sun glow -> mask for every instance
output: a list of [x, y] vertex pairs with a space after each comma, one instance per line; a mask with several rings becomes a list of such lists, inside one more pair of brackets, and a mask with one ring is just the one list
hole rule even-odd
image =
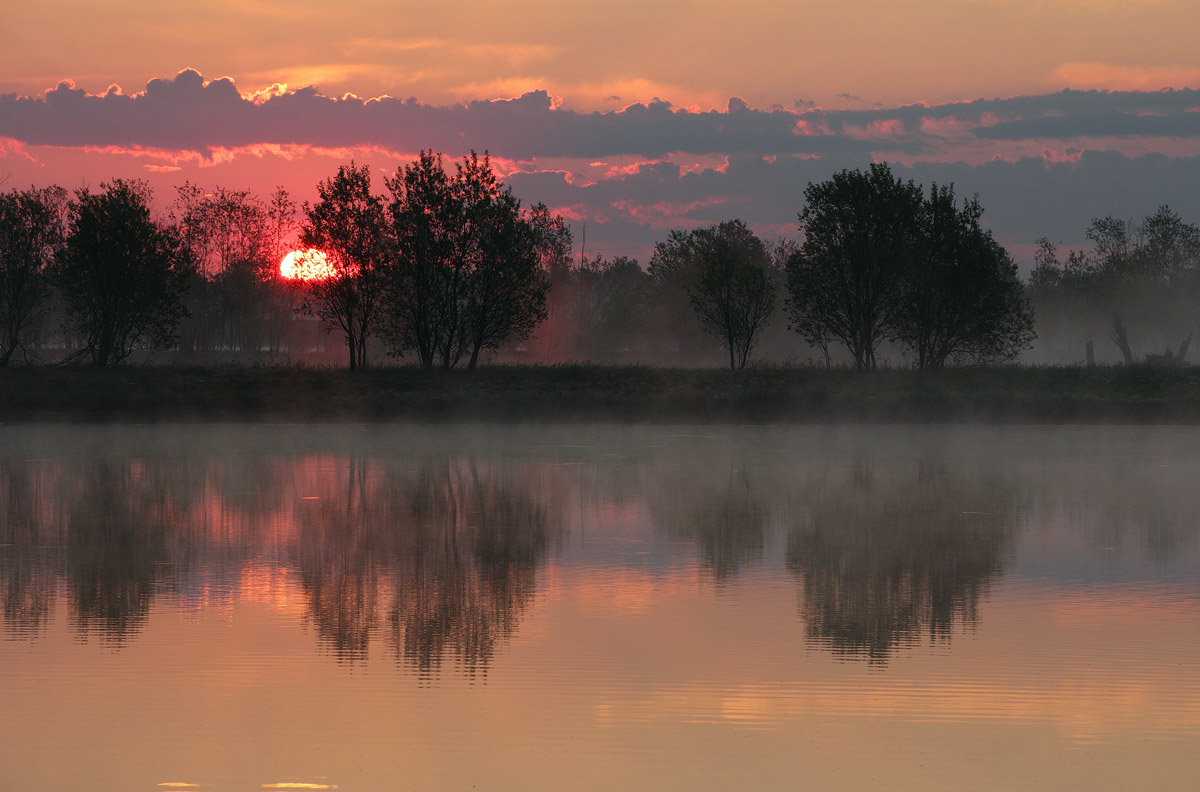
[[306, 281], [323, 280], [336, 276], [336, 269], [322, 250], [311, 249], [292, 251], [285, 255], [280, 265], [280, 274], [285, 279]]

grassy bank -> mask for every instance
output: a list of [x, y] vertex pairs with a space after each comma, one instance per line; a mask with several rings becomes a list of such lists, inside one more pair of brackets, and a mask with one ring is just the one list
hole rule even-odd
[[423, 372], [411, 368], [381, 369], [359, 373], [329, 369], [283, 368], [121, 368], [104, 371], [76, 368], [0, 370], [0, 422], [67, 421], [410, 421], [587, 422], [839, 422], [1153, 422], [1200, 423], [1200, 368], [1111, 367], [1083, 368], [1011, 367], [934, 372], [882, 371], [865, 374], [842, 370], [763, 368], [736, 373], [723, 370], [585, 366], [501, 367], [475, 371]]

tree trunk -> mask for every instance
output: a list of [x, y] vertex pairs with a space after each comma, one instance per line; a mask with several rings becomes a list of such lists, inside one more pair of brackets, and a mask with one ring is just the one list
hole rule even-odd
[[98, 343], [95, 355], [93, 361], [97, 368], [104, 368], [109, 364], [112, 351], [112, 341], [110, 335], [102, 333], [101, 337]]
[[1125, 365], [1130, 366], [1134, 364], [1132, 352], [1128, 342], [1127, 332], [1118, 315], [1114, 315], [1114, 330], [1109, 336], [1121, 351], [1124, 359]]

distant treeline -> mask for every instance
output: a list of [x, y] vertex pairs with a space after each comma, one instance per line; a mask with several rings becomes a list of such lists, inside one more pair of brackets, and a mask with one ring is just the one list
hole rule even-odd
[[[1042, 238], [1028, 288], [1037, 311], [1041, 333], [1060, 348], [1047, 350], [1051, 355], [1077, 359], [1081, 352], [1094, 356], [1094, 339], [1100, 339], [1108, 349], [1120, 352], [1123, 363], [1146, 362], [1173, 365], [1183, 365], [1200, 312], [1200, 228], [1181, 219], [1165, 205], [1139, 222], [1109, 217], [1094, 219], [1087, 231], [1092, 250], [1067, 251], [1064, 257], [1052, 241]], [[1134, 354], [1140, 346], [1145, 356]]]
[[[762, 239], [740, 220], [668, 233], [645, 268], [631, 258], [575, 255], [571, 228], [543, 204], [524, 206], [499, 179], [487, 155], [470, 154], [449, 167], [439, 154], [424, 152], [384, 181], [384, 194], [374, 193], [369, 169], [351, 162], [317, 185], [317, 201], [298, 205], [281, 189], [265, 200], [248, 192], [183, 185], [165, 212], [156, 217], [145, 182], [117, 180], [71, 194], [59, 187], [0, 192], [0, 365], [84, 362], [107, 368], [141, 352], [143, 360], [186, 363], [235, 362], [376, 364], [386, 357], [426, 368], [474, 367], [483, 361], [636, 363], [744, 367], [756, 356], [780, 362], [874, 369], [882, 363], [926, 369], [1013, 360], [1041, 335], [1040, 346], [1075, 360], [1101, 325], [1131, 363], [1136, 340], [1189, 339], [1200, 301], [1200, 231], [1164, 208], [1139, 224], [1097, 219], [1089, 233], [1096, 250], [1059, 256], [1054, 244], [1043, 240], [1031, 281], [1022, 284], [1014, 261], [983, 225], [979, 199], [958, 200], [952, 187], [900, 181], [884, 163], [837, 173], [827, 181], [809, 184], [799, 213], [800, 241]], [[279, 261], [296, 249], [321, 251], [304, 277], [282, 277]], [[1187, 354], [1184, 342], [1153, 358], [1177, 364]]]

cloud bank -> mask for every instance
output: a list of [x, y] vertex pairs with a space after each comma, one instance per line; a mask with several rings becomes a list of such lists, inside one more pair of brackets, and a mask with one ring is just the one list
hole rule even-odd
[[[65, 82], [39, 96], [0, 95], [0, 167], [24, 179], [34, 164], [92, 162], [136, 164], [139, 171], [192, 178], [196, 169], [218, 168], [223, 185], [261, 187], [309, 176], [313, 167], [331, 173], [334, 159], [356, 156], [392, 168], [421, 149], [432, 148], [453, 157], [472, 149], [491, 152], [520, 196], [552, 205], [572, 219], [601, 225], [597, 250], [642, 250], [668, 228], [743, 217], [765, 233], [793, 234], [806, 183], [883, 158], [920, 181], [954, 182], [963, 193], [979, 192], [1000, 241], [1020, 247], [1045, 234], [1070, 242], [1080, 239], [1089, 218], [1100, 215], [1139, 216], [1166, 202], [1191, 219], [1200, 221], [1200, 90], [1128, 91], [1068, 90], [1050, 94], [861, 110], [827, 110], [799, 100], [793, 107], [754, 108], [734, 96], [723, 111], [695, 111], [660, 101], [632, 104], [620, 110], [583, 112], [562, 108], [546, 91], [532, 91], [515, 98], [439, 106], [389, 97], [326, 96], [313, 89], [281, 86], [245, 95], [227, 77], [208, 81], [190, 68], [130, 95], [115, 86], [93, 95]], [[303, 196], [310, 183], [290, 185]], [[244, 184], [239, 172], [263, 183]]]
[[1200, 135], [1200, 90], [1128, 91], [1067, 90], [1053, 94], [868, 110], [754, 109], [735, 96], [724, 111], [691, 111], [660, 101], [633, 104], [620, 110], [584, 113], [560, 108], [546, 91], [532, 91], [512, 99], [434, 106], [411, 99], [324, 96], [312, 88], [289, 90], [284, 87], [244, 96], [227, 77], [208, 81], [190, 68], [171, 79], [152, 79], [143, 91], [128, 95], [115, 86], [102, 94], [89, 94], [65, 81], [40, 96], [0, 95], [0, 135], [31, 145], [153, 148], [201, 153], [261, 144], [294, 144], [328, 148], [371, 146], [408, 153], [432, 146], [457, 153], [474, 148], [521, 161], [538, 157], [600, 158], [627, 155], [655, 157], [674, 152], [701, 154], [820, 155], [892, 151], [910, 156], [938, 156], [973, 142], [1042, 140], [1068, 142], [1080, 138], [1120, 138], [1191, 139]]

